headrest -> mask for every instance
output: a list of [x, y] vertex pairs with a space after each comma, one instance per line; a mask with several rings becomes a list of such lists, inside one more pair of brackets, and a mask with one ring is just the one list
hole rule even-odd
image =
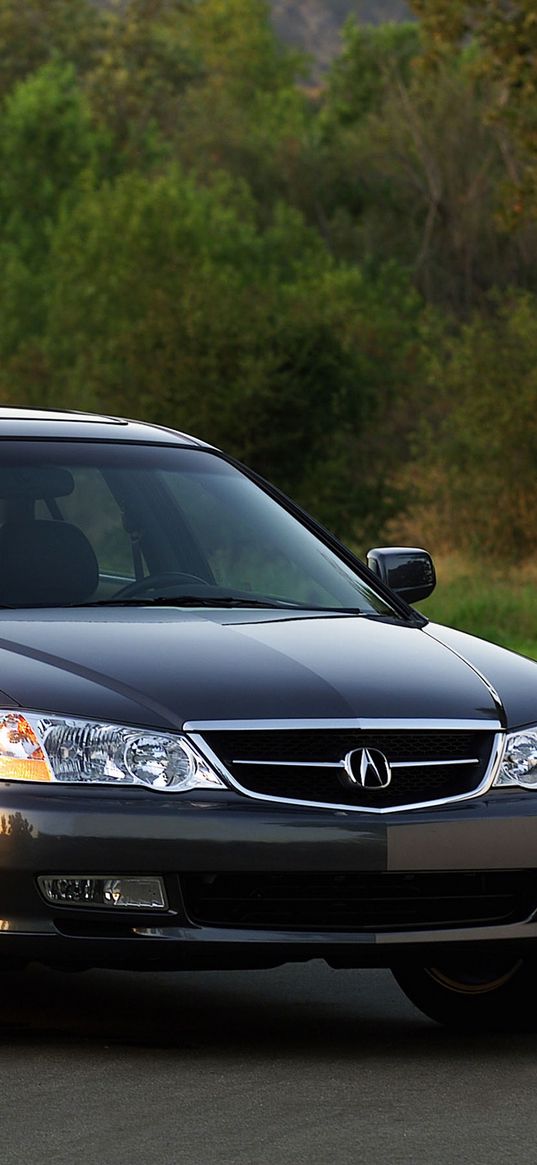
[[89, 598], [96, 589], [99, 575], [97, 559], [87, 538], [78, 527], [62, 521], [50, 520], [32, 520], [6, 524], [0, 528], [0, 604], [22, 606], [67, 604], [82, 602]]

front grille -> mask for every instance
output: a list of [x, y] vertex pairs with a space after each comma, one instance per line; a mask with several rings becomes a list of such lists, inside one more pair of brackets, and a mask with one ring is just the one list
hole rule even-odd
[[[479, 730], [418, 730], [376, 731], [356, 729], [312, 729], [207, 731], [204, 739], [229, 772], [245, 791], [273, 798], [295, 800], [303, 802], [346, 805], [379, 810], [463, 796], [472, 792], [481, 784], [488, 768], [494, 742], [494, 732]], [[366, 789], [345, 783], [342, 761], [349, 752], [364, 748], [381, 751], [392, 767], [392, 780], [387, 788]]]
[[181, 875], [181, 883], [187, 915], [193, 923], [205, 926], [288, 930], [363, 931], [404, 930], [495, 925], [524, 921], [537, 905], [537, 871], [523, 871], [403, 873], [306, 872], [272, 872], [192, 873]]

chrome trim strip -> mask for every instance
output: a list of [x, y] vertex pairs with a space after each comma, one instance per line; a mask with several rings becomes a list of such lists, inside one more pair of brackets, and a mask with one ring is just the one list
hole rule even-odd
[[[321, 809], [379, 815], [392, 814], [427, 808], [431, 809], [450, 804], [458, 804], [477, 798], [490, 789], [500, 769], [505, 747], [505, 734], [497, 732], [494, 740], [489, 763], [485, 775], [477, 788], [471, 792], [453, 797], [402, 805], [377, 808], [355, 805], [309, 801], [287, 798], [282, 798], [255, 793], [245, 788], [233, 777], [201, 736], [193, 734], [190, 739], [216, 771], [231, 787], [250, 799], [269, 803], [289, 806], [294, 805], [309, 809]], [[464, 721], [458, 724], [459, 729], [469, 723]], [[421, 722], [413, 722], [414, 727]], [[429, 726], [432, 721], [426, 721]]]
[[390, 768], [405, 768], [430, 767], [439, 766], [446, 767], [451, 766], [470, 765], [479, 764], [479, 758], [462, 758], [464, 759], [444, 760], [436, 760], [417, 762], [390, 762]]
[[[337, 762], [291, 761], [255, 760], [245, 760], [233, 759], [232, 765], [252, 765], [262, 767], [296, 767], [319, 768], [345, 768], [344, 759]], [[408, 768], [463, 765], [479, 764], [479, 758], [470, 758], [466, 759], [418, 761], [414, 762], [389, 762], [391, 769], [398, 768]]]
[[256, 731], [310, 729], [343, 729], [352, 728], [364, 730], [407, 730], [411, 729], [437, 731], [499, 731], [504, 727], [498, 719], [475, 720], [395, 718], [387, 719], [333, 718], [323, 719], [309, 718], [305, 719], [230, 720], [222, 721], [191, 721], [183, 723], [183, 731], [187, 733], [197, 733], [205, 731]]
[[231, 764], [244, 765], [251, 765], [265, 767], [289, 767], [326, 768], [335, 769], [344, 767], [344, 761], [332, 762], [285, 761], [261, 760], [242, 760], [234, 759]]

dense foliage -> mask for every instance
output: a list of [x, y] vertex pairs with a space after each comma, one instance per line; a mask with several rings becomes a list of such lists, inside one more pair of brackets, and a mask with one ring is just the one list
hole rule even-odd
[[340, 30], [345, 21], [351, 18], [375, 25], [411, 19], [410, 9], [405, 0], [269, 0], [273, 24], [281, 39], [307, 52], [312, 61], [312, 75], [318, 77], [340, 50]]
[[[99, 409], [142, 416], [198, 433], [243, 458], [299, 498], [339, 532], [359, 543], [388, 533], [426, 538], [431, 546], [460, 545], [517, 556], [535, 554], [533, 466], [537, 444], [537, 216], [532, 184], [536, 159], [526, 65], [516, 65], [514, 46], [486, 23], [492, 3], [413, 5], [425, 11], [423, 23], [346, 28], [342, 50], [322, 84], [312, 89], [307, 61], [279, 44], [265, 0], [0, 0], [0, 398], [3, 402]], [[523, 34], [527, 0], [513, 1]]]

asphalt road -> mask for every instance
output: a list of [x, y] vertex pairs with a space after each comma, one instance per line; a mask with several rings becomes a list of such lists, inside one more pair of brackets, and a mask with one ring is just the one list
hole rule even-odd
[[420, 1016], [401, 994], [388, 972], [331, 971], [320, 962], [268, 972], [214, 973], [152, 976], [97, 972], [71, 976], [33, 968], [23, 974], [0, 978], [0, 1163], [4, 1165], [266, 1165], [386, 1165], [537, 1164], [537, 1035], [465, 1037], [451, 1035]]

